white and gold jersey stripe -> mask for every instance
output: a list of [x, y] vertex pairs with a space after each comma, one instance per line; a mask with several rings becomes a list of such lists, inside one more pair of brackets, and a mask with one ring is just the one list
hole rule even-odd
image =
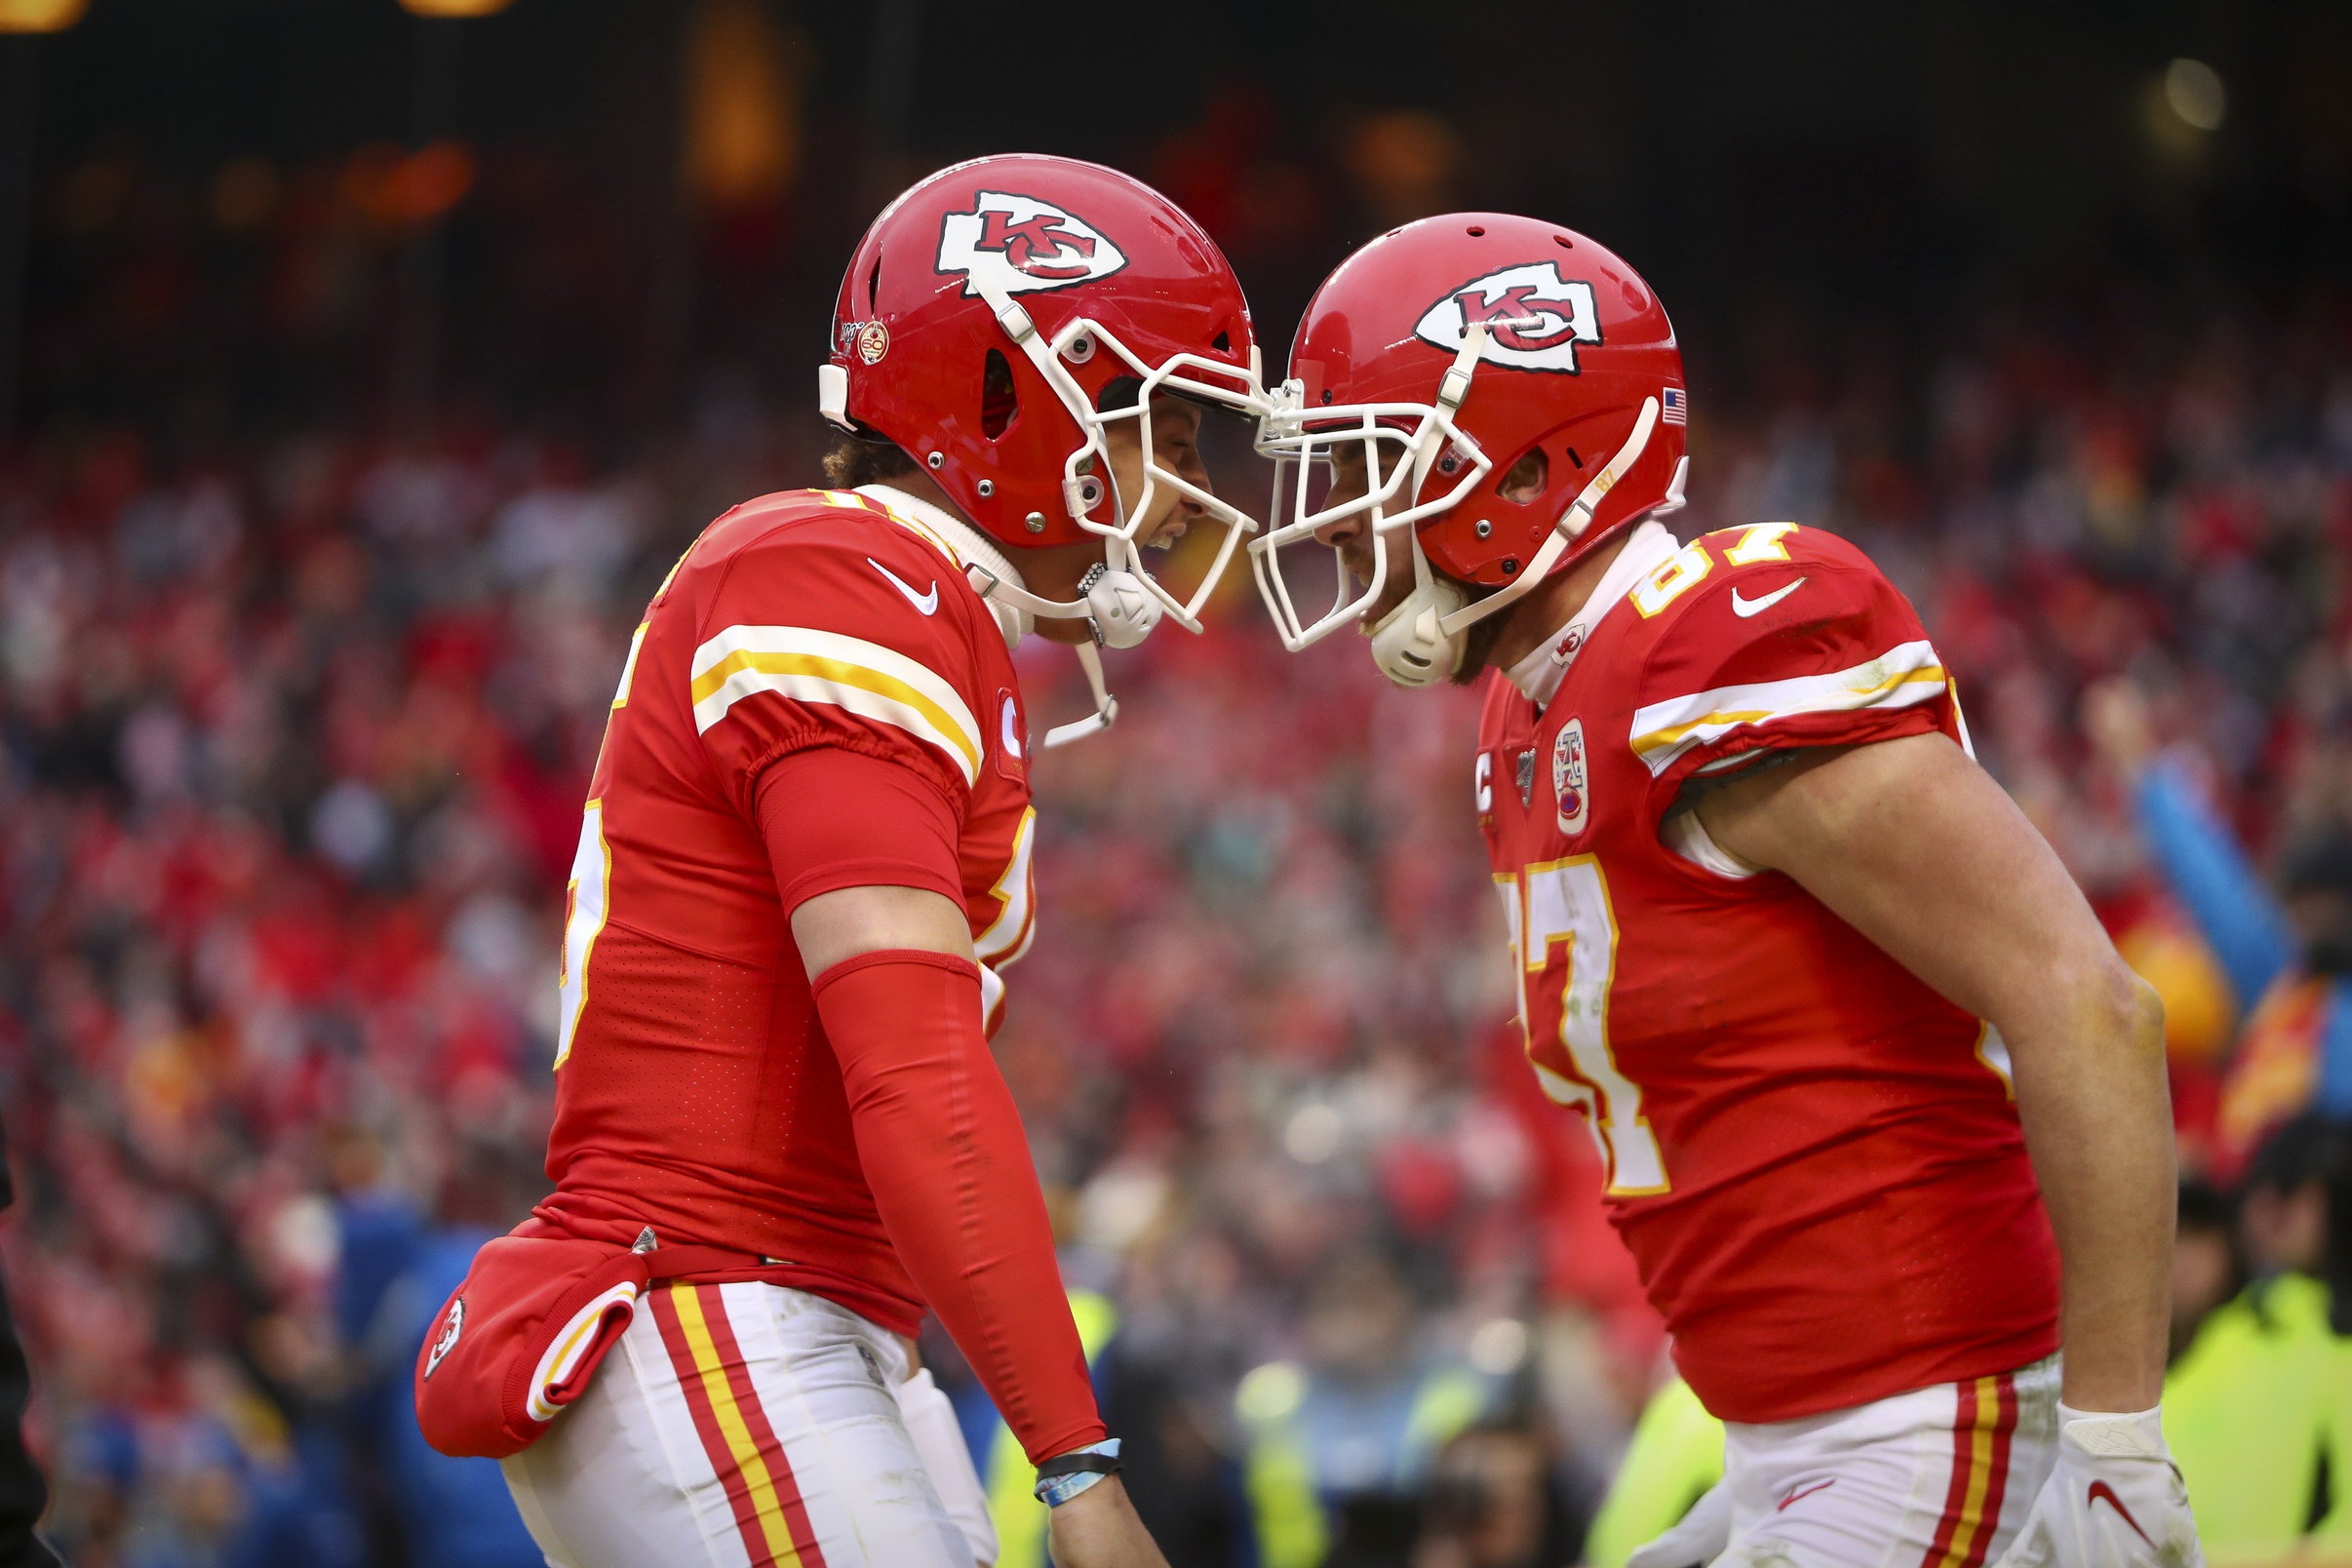
[[1809, 714], [1852, 712], [1871, 708], [1899, 709], [1931, 700], [1945, 688], [1947, 677], [1930, 642], [1921, 640], [1901, 644], [1880, 656], [1844, 670], [1764, 683], [1718, 687], [1636, 709], [1631, 725], [1631, 747], [1655, 776], [1663, 774], [1680, 756], [1743, 726], [1758, 726]]
[[697, 647], [691, 665], [691, 695], [697, 730], [705, 733], [725, 719], [735, 702], [762, 692], [773, 692], [800, 702], [831, 704], [866, 719], [900, 728], [942, 753], [969, 786], [976, 779], [986, 750], [982, 731], [963, 697], [945, 679], [903, 653], [862, 639], [803, 627], [731, 625]]

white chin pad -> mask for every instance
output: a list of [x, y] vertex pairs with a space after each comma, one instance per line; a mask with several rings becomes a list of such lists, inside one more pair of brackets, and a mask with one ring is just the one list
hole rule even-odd
[[1107, 569], [1093, 575], [1084, 592], [1084, 600], [1106, 647], [1125, 649], [1144, 642], [1163, 614], [1161, 603], [1132, 574], [1124, 570]]
[[1441, 682], [1451, 675], [1460, 659], [1461, 637], [1444, 637], [1437, 624], [1440, 618], [1464, 607], [1465, 597], [1448, 582], [1433, 580], [1418, 588], [1371, 627], [1372, 653], [1377, 666], [1392, 683], [1405, 687], [1420, 687]]

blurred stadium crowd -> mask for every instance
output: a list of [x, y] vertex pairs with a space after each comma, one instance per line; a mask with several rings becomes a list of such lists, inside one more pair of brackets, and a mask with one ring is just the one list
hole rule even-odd
[[[494, 1470], [424, 1451], [405, 1394], [415, 1345], [474, 1244], [532, 1201], [549, 1107], [557, 933], [582, 789], [639, 605], [705, 521], [741, 497], [817, 480], [815, 415], [725, 374], [704, 379], [686, 415], [621, 443], [458, 405], [402, 427], [336, 414], [240, 420], [238, 372], [209, 384], [214, 406], [41, 427], [0, 471], [0, 1081], [20, 1200], [0, 1243], [37, 1376], [35, 1437], [57, 1483], [52, 1532], [85, 1568], [531, 1563]], [[1114, 663], [1122, 723], [1039, 766], [1041, 940], [1015, 972], [999, 1055], [1026, 1113], [1136, 1497], [1176, 1565], [1506, 1567], [1572, 1561], [1639, 1410], [1666, 1373], [1662, 1333], [1601, 1214], [1592, 1147], [1518, 1067], [1503, 941], [1469, 804], [1472, 696], [1391, 691], [1349, 639], [1284, 657], [1238, 577], [1207, 638], [1166, 634]], [[1913, 596], [1960, 685], [1980, 753], [2054, 841], [2134, 960], [2166, 994], [2193, 1237], [2192, 1313], [2287, 1274], [2345, 1278], [2352, 1209], [2341, 1132], [2289, 1119], [2311, 1103], [2352, 1116], [2352, 1078], [2326, 975], [2352, 962], [2352, 322], [2337, 295], [2270, 302], [2115, 282], [2054, 306], [2001, 306], [1840, 334], [1761, 310], [1750, 342], [1696, 344], [1693, 504], [1682, 530], [1789, 517], [1853, 536]], [[401, 199], [394, 165], [285, 186], [228, 171], [206, 197], [247, 259], [211, 275], [115, 167], [98, 162], [55, 193], [80, 290], [33, 324], [52, 386], [120, 376], [122, 338], [194, 320], [216, 359], [299, 380], [323, 321], [381, 326], [392, 262], [365, 204]], [[545, 280], [541, 343], [596, 310], [598, 247], [535, 216], [526, 169], [491, 173], [482, 199]], [[2206, 924], [2234, 845], [2292, 874], [2294, 915], [2261, 914], [2287, 967]], [[943, 1339], [925, 1345], [1000, 1481], [993, 1419]], [[1081, 706], [1063, 654], [1034, 642], [1020, 655], [1057, 718]], [[1006, 1508], [1006, 1562], [1037, 1561], [1033, 1521]], [[1257, 487], [1239, 430], [1219, 477]], [[605, 369], [536, 362], [542, 385]]]

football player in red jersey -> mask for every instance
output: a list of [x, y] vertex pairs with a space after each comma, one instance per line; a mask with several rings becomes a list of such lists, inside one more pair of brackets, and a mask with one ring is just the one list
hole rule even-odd
[[[1309, 307], [1260, 446], [1277, 460], [1277, 516], [1251, 547], [1263, 593], [1291, 647], [1360, 622], [1381, 670], [1405, 686], [1488, 678], [1473, 788], [1514, 952], [1529, 1062], [1549, 1095], [1586, 1116], [1607, 1164], [1612, 1216], [1669, 1327], [1687, 1382], [1728, 1426], [1726, 1479], [1676, 1532], [1635, 1556], [1647, 1568], [1706, 1562], [1855, 1568], [2198, 1563], [2194, 1522], [2159, 1428], [2175, 1180], [2159, 1005], [2123, 963], [2051, 849], [1973, 758], [1952, 684], [1910, 605], [1855, 547], [1821, 529], [1773, 521], [1678, 541], [1660, 520], [1682, 504], [1688, 405], [1676, 337], [1656, 295], [1627, 263], [1581, 233], [1516, 216], [1479, 214], [1428, 218], [1368, 244], [1328, 278]], [[1291, 595], [1279, 552], [1312, 536], [1340, 550], [1339, 597], [1312, 623]]]
[[587, 803], [566, 924], [550, 1196], [513, 1235], [487, 1246], [418, 1369], [418, 1405], [451, 1447], [501, 1454], [521, 1511], [551, 1563], [585, 1568], [677, 1562], [814, 1568], [962, 1568], [994, 1556], [985, 1509], [943, 1395], [910, 1365], [910, 1339], [926, 1308], [943, 1321], [1040, 1472], [1057, 1560], [1071, 1568], [1161, 1564], [1115, 1475], [1020, 1120], [987, 1045], [1007, 965], [1033, 935], [1031, 728], [1009, 650], [1033, 627], [1074, 642], [1094, 679], [1100, 725], [1114, 712], [1093, 654], [1197, 610], [1154, 580], [1139, 551], [1199, 524], [1245, 525], [1211, 490], [1194, 443], [1204, 403], [1261, 412], [1257, 352], [1242, 292], [1212, 241], [1167, 200], [1116, 171], [1055, 158], [1007, 155], [952, 167], [915, 185], [875, 220], [845, 273], [819, 404], [847, 439], [829, 465], [842, 489], [764, 495], [713, 522], [661, 584], [632, 641]]

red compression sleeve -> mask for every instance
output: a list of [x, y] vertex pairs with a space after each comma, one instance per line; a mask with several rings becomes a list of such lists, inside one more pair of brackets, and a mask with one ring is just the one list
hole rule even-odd
[[755, 789], [758, 817], [786, 914], [816, 894], [858, 885], [897, 885], [932, 890], [961, 905], [958, 851], [959, 826], [954, 808], [926, 777], [904, 764], [827, 745], [791, 754], [764, 768]]
[[866, 954], [830, 967], [812, 983], [818, 1010], [842, 1070], [860, 1161], [885, 1229], [910, 1275], [966, 1357], [1033, 1463], [1101, 1439], [1106, 1435], [1056, 1262], [1051, 1231], [1017, 1110], [984, 1039], [978, 968], [966, 960], [929, 952], [891, 950]]

